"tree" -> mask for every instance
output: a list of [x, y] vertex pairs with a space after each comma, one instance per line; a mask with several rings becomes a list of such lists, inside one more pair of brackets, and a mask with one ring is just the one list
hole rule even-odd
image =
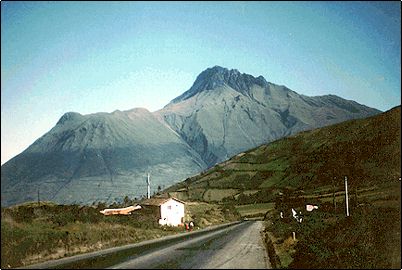
[[131, 202], [130, 198], [126, 195], [124, 198], [123, 202], [124, 204], [124, 206], [128, 206], [132, 203]]
[[157, 189], [157, 193], [155, 194], [160, 195], [161, 191], [161, 189], [162, 189], [160, 185], [158, 185]]

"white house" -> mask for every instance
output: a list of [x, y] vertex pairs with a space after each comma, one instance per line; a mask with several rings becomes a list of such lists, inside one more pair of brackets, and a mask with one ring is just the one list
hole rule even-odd
[[146, 208], [154, 208], [154, 212], [158, 218], [158, 222], [160, 225], [177, 226], [184, 224], [185, 208], [185, 203], [182, 201], [175, 198], [150, 198], [141, 203]]

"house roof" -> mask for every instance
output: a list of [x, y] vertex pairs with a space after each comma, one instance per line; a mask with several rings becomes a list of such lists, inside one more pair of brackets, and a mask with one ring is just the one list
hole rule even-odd
[[173, 197], [167, 198], [155, 197], [157, 198], [152, 198], [144, 200], [141, 204], [146, 205], [159, 206], [163, 204], [169, 200], [172, 199], [179, 202], [183, 204], [185, 204], [185, 202]]

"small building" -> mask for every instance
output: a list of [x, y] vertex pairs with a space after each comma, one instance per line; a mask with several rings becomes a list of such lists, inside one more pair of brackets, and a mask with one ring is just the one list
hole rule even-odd
[[152, 209], [153, 214], [154, 213], [157, 220], [160, 225], [176, 226], [183, 225], [184, 221], [185, 211], [185, 203], [182, 201], [172, 197], [173, 198], [152, 198], [144, 200], [141, 204], [144, 209]]

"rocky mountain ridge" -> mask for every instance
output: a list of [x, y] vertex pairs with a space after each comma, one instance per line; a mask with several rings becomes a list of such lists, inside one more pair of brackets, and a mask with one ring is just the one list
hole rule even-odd
[[261, 76], [257, 77], [216, 66], [206, 70], [199, 75], [190, 89], [174, 99], [162, 109], [152, 113], [145, 109], [140, 108], [124, 111], [117, 110], [111, 113], [96, 113], [87, 115], [71, 112], [64, 114], [51, 130], [36, 141], [26, 150], [3, 165], [1, 171], [2, 205], [10, 205], [36, 199], [39, 190], [42, 200], [50, 200], [62, 203], [82, 203], [86, 204], [98, 201], [112, 202], [125, 196], [138, 197], [146, 194], [145, 177], [147, 173], [151, 172], [151, 185], [153, 192], [160, 188], [167, 187], [250, 148], [302, 131], [357, 118], [362, 118], [377, 114], [378, 110], [332, 95], [317, 97], [311, 97], [300, 95], [284, 86], [279, 86], [268, 82]]
[[284, 86], [277, 85], [267, 82], [262, 76], [256, 77], [236, 71], [216, 66], [206, 70], [199, 75], [191, 88], [180, 96], [174, 99], [162, 109], [155, 113], [162, 119], [199, 153], [207, 165], [211, 166], [247, 149], [305, 130], [316, 128], [356, 118], [366, 117], [380, 112], [379, 111], [360, 104], [331, 95], [312, 97], [300, 95]]

